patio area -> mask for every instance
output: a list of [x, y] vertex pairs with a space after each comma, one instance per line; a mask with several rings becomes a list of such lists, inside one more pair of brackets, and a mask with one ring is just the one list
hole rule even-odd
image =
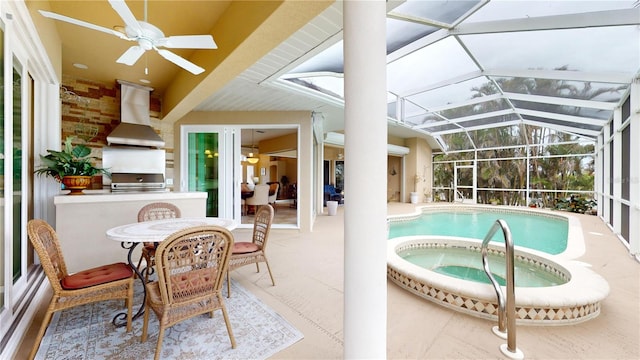
[[[265, 268], [259, 274], [250, 266], [236, 270], [232, 275], [235, 280], [286, 319], [304, 334], [304, 339], [273, 356], [272, 359], [340, 359], [343, 353], [343, 207], [339, 207], [337, 216], [318, 215], [313, 233], [301, 235], [297, 231], [272, 229], [268, 256], [276, 279], [276, 287], [272, 286]], [[574, 215], [580, 220], [586, 243], [586, 254], [577, 260], [591, 264], [591, 268], [607, 280], [611, 288], [610, 295], [604, 300], [601, 313], [597, 318], [580, 324], [554, 327], [517, 326], [517, 346], [528, 359], [637, 359], [640, 355], [640, 314], [637, 307], [640, 302], [640, 267], [617, 238], [599, 218], [589, 215]], [[388, 320], [387, 355], [389, 359], [427, 358], [438, 359], [459, 359], [502, 358], [498, 347], [506, 342], [491, 333], [494, 323], [449, 310], [408, 293], [389, 281], [388, 286]], [[389, 214], [398, 214], [413, 211], [414, 204], [389, 203]], [[26, 356], [38, 324], [33, 324], [19, 354], [19, 358]], [[250, 230], [235, 230], [236, 240], [249, 239]]]

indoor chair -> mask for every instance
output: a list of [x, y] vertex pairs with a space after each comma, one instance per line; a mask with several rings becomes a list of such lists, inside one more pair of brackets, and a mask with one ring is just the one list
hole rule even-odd
[[268, 199], [268, 203], [272, 206], [273, 206], [275, 212], [276, 206], [276, 202], [278, 194], [279, 188], [279, 183], [275, 182], [268, 185], [270, 186], [270, 187]]
[[156, 249], [155, 264], [158, 280], [146, 284], [147, 293], [141, 341], [146, 341], [150, 312], [156, 313], [159, 323], [159, 332], [154, 358], [159, 360], [165, 329], [184, 320], [206, 313], [212, 318], [215, 310], [221, 309], [232, 347], [237, 347], [222, 295], [221, 290], [234, 242], [233, 235], [227, 229], [217, 226], [197, 226], [176, 232], [160, 243]]
[[[163, 202], [155, 202], [146, 205], [139, 210], [137, 217], [138, 222], [175, 218], [181, 217], [180, 209], [174, 204]], [[145, 282], [148, 282], [149, 277], [153, 272], [154, 259], [155, 255], [156, 244], [152, 242], [145, 242], [142, 244], [141, 255], [136, 268], [140, 271], [142, 262], [144, 258], [146, 265], [144, 272]]]
[[246, 265], [256, 263], [257, 272], [260, 272], [259, 265], [260, 261], [266, 264], [273, 285], [275, 286], [275, 282], [265, 253], [269, 234], [274, 215], [274, 210], [272, 206], [267, 204], [261, 207], [256, 213], [254, 221], [252, 240], [251, 242], [237, 242], [234, 244], [227, 273], [227, 295], [229, 298], [231, 293], [230, 284], [230, 277], [229, 272], [235, 269]]
[[326, 202], [329, 201], [337, 201], [339, 204], [342, 203], [343, 197], [341, 193], [337, 191], [335, 187], [332, 185], [324, 185], [324, 204], [326, 207]]
[[249, 197], [245, 200], [245, 206], [255, 206], [256, 208], [255, 213], [257, 213], [258, 208], [264, 205], [269, 205], [269, 185], [265, 184], [259, 184], [255, 185], [254, 192], [253, 196]]
[[69, 275], [61, 249], [60, 242], [54, 229], [45, 220], [33, 219], [27, 223], [28, 237], [38, 256], [42, 267], [52, 288], [53, 295], [43, 319], [28, 359], [34, 358], [46, 329], [51, 321], [52, 315], [56, 312], [77, 306], [101, 301], [119, 299], [125, 300], [125, 304], [127, 308], [127, 332], [131, 331], [134, 278], [134, 273], [129, 265], [121, 262], [105, 265], [82, 271]]

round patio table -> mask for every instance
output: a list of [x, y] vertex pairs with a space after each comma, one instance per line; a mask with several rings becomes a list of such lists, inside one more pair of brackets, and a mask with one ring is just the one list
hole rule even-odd
[[[172, 234], [178, 231], [193, 227], [214, 225], [223, 227], [231, 231], [237, 227], [237, 221], [230, 219], [211, 217], [187, 217], [183, 218], [176, 218], [130, 223], [106, 230], [106, 239], [120, 242], [122, 247], [128, 250], [127, 259], [129, 264], [143, 284], [143, 302], [137, 312], [132, 318], [135, 319], [144, 314], [144, 304], [146, 300], [146, 287], [144, 283], [144, 276], [133, 262], [132, 254], [135, 248], [140, 244], [144, 242], [152, 242], [157, 244], [167, 238]], [[117, 314], [112, 321], [116, 326], [126, 326], [126, 314], [125, 312]]]

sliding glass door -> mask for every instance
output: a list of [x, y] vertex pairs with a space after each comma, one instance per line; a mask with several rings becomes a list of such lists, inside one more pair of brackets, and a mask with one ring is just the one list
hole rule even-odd
[[180, 191], [199, 191], [207, 193], [206, 216], [213, 217], [237, 218], [239, 211], [235, 205], [234, 172], [234, 158], [238, 152], [235, 148], [235, 130], [231, 128], [207, 125], [188, 125], [181, 128], [181, 174]]

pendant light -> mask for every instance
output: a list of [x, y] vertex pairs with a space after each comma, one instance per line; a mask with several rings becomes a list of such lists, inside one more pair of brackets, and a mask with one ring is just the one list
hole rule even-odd
[[250, 164], [255, 164], [259, 162], [259, 158], [256, 156], [254, 156], [254, 130], [252, 130], [252, 136], [251, 151], [248, 155], [247, 160]]

